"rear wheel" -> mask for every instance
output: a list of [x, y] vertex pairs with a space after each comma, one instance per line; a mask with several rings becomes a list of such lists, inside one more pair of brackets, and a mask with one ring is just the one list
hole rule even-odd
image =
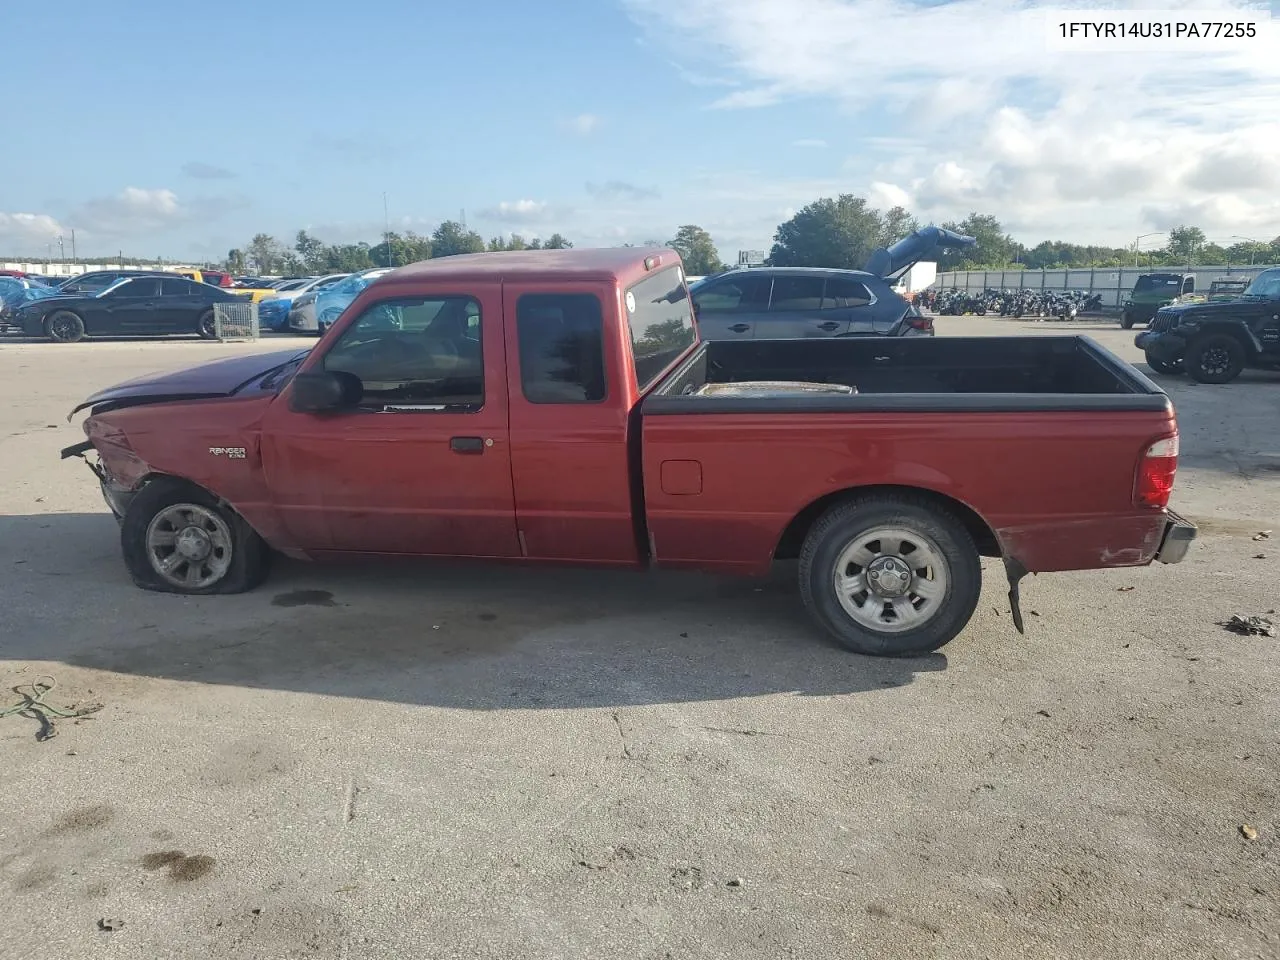
[[52, 342], [69, 343], [80, 341], [85, 335], [85, 327], [81, 317], [70, 310], [59, 310], [50, 315], [45, 322], [45, 327], [47, 335]]
[[121, 540], [125, 563], [135, 583], [145, 589], [184, 594], [240, 593], [257, 587], [266, 577], [269, 553], [264, 542], [244, 520], [203, 489], [183, 481], [166, 478], [150, 482], [131, 500], [121, 525]]
[[1245, 351], [1243, 345], [1235, 338], [1226, 334], [1211, 334], [1192, 342], [1186, 352], [1184, 363], [1187, 371], [1197, 382], [1211, 384], [1223, 384], [1235, 379], [1243, 371], [1245, 363]]
[[1183, 372], [1183, 364], [1182, 360], [1172, 361], [1163, 360], [1154, 356], [1149, 352], [1146, 352], [1145, 357], [1146, 362], [1152, 370], [1158, 373], [1171, 375]]
[[903, 496], [860, 498], [833, 508], [814, 525], [806, 540], [800, 559], [800, 589], [806, 606], [817, 621], [844, 646], [861, 654], [880, 656], [914, 656], [936, 650], [954, 638], [970, 620], [978, 602], [981, 585], [979, 553], [964, 525], [952, 513], [924, 499]]
[[213, 310], [207, 310], [199, 316], [196, 327], [196, 331], [202, 339], [211, 340], [217, 339], [217, 329], [215, 313]]

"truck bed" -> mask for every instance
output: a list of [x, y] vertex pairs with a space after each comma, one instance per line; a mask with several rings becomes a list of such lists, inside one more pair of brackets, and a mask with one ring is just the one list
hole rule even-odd
[[[1176, 432], [1172, 404], [1154, 384], [1087, 337], [848, 339], [708, 342], [656, 386], [642, 404], [644, 503], [652, 557], [661, 565], [760, 573], [772, 557], [795, 556], [794, 517], [813, 519], [836, 497], [855, 491], [907, 490], [943, 500], [972, 524], [971, 533], [985, 552], [1006, 557], [1031, 572], [1148, 564], [1159, 547], [1167, 515], [1133, 503], [1139, 462], [1151, 444]], [[788, 392], [787, 382], [841, 384], [857, 393]], [[748, 384], [749, 390], [699, 394], [707, 384]]]
[[[954, 338], [946, 337], [708, 341], [653, 389], [643, 403], [643, 414], [793, 412], [918, 411], [1041, 411], [1096, 410], [1165, 411], [1169, 406], [1168, 398], [1153, 382], [1088, 337], [1078, 336]], [[707, 385], [774, 384], [775, 390], [707, 391]], [[805, 390], [799, 384], [834, 384], [853, 389], [850, 393]], [[790, 395], [780, 385], [790, 382], [798, 385]]]

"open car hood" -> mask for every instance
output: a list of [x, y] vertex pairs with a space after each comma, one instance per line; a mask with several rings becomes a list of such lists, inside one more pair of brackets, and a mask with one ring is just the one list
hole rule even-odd
[[937, 226], [929, 226], [918, 230], [887, 248], [881, 248], [872, 253], [864, 267], [865, 271], [881, 278], [890, 279], [920, 261], [942, 249], [976, 246], [977, 240]]
[[171, 372], [145, 375], [99, 391], [75, 407], [68, 416], [68, 421], [80, 410], [104, 404], [118, 407], [159, 402], [215, 398], [233, 395], [241, 388], [261, 378], [274, 369], [305, 356], [310, 350], [290, 349], [227, 358]]

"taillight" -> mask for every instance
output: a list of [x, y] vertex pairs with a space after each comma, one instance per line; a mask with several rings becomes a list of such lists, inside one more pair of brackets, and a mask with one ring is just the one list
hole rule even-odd
[[1134, 495], [1135, 505], [1162, 508], [1167, 507], [1173, 488], [1179, 451], [1179, 440], [1176, 435], [1152, 444], [1146, 451], [1139, 466]]
[[918, 316], [916, 317], [908, 317], [908, 326], [913, 329], [924, 331], [931, 331], [935, 328], [931, 317], [924, 317]]

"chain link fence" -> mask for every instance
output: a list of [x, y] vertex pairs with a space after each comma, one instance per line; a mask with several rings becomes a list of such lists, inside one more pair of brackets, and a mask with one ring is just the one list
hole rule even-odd
[[1245, 266], [1234, 264], [1225, 266], [1092, 268], [1065, 270], [998, 270], [939, 273], [932, 289], [942, 291], [954, 288], [962, 292], [976, 294], [988, 289], [1063, 292], [1075, 290], [1101, 295], [1103, 309], [1118, 309], [1126, 300], [1140, 275], [1154, 273], [1173, 273], [1194, 275], [1196, 291], [1207, 291], [1211, 282], [1220, 277], [1244, 278], [1250, 280], [1269, 266], [1265, 265]]
[[235, 303], [218, 302], [214, 306], [214, 322], [216, 339], [223, 342], [234, 341], [253, 341], [259, 339], [259, 304], [255, 302]]

